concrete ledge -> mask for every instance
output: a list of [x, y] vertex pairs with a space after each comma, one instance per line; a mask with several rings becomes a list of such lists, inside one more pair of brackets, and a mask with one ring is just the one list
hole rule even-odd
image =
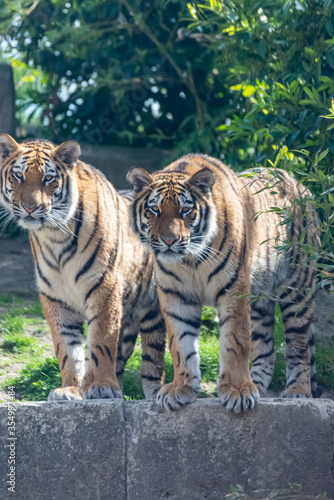
[[[174, 500], [222, 500], [223, 495], [230, 492], [230, 485], [241, 484], [248, 493], [259, 489], [268, 490], [286, 487], [289, 482], [302, 484], [304, 493], [317, 495], [326, 491], [329, 499], [333, 497], [333, 442], [334, 402], [327, 400], [263, 400], [254, 411], [246, 415], [235, 416], [224, 411], [218, 400], [201, 400], [177, 413], [160, 413], [154, 403], [101, 400], [80, 402], [36, 403], [16, 403], [16, 469], [16, 498], [23, 500], [110, 500], [161, 500], [166, 498]], [[7, 405], [1, 404], [0, 409], [0, 470], [1, 476], [0, 499], [15, 497], [7, 489], [9, 444], [7, 424]]]

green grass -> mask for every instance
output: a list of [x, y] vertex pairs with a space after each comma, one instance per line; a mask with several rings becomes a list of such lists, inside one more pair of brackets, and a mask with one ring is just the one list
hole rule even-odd
[[62, 382], [58, 362], [56, 357], [50, 357], [43, 361], [35, 361], [28, 364], [22, 369], [18, 377], [7, 380], [6, 385], [15, 387], [16, 391], [20, 393], [23, 401], [42, 401], [47, 399], [50, 390], [61, 386]]
[[18, 354], [27, 353], [39, 353], [43, 352], [43, 348], [34, 338], [24, 335], [20, 333], [16, 333], [12, 334], [6, 334], [3, 336], [2, 349], [7, 353], [14, 353]]
[[[6, 306], [7, 312], [0, 314], [0, 336], [1, 348], [4, 354], [9, 355], [17, 362], [21, 362], [25, 365], [17, 377], [6, 380], [6, 385], [14, 385], [24, 400], [34, 400], [38, 401], [46, 399], [50, 390], [61, 385], [61, 380], [58, 363], [55, 357], [44, 359], [43, 353], [44, 349], [35, 336], [45, 328], [41, 306], [39, 302], [25, 305], [20, 298], [0, 294], [0, 306]], [[214, 393], [219, 370], [219, 327], [217, 313], [213, 308], [204, 307], [203, 311], [200, 342], [200, 352], [202, 381], [207, 384], [207, 392]], [[129, 399], [140, 399], [144, 397], [140, 378], [141, 353], [140, 342], [138, 341], [135, 350], [126, 367], [124, 375], [124, 396]], [[276, 364], [271, 386], [278, 390], [283, 389], [285, 384], [285, 369], [284, 352], [285, 346], [284, 329], [278, 307], [276, 311], [275, 336]], [[316, 357], [318, 381], [319, 385], [330, 388], [334, 388], [334, 343], [326, 346], [318, 345], [316, 349]], [[167, 384], [173, 380], [173, 365], [171, 355], [167, 352], [165, 358], [165, 376]], [[7, 360], [2, 364], [6, 371], [9, 364]]]

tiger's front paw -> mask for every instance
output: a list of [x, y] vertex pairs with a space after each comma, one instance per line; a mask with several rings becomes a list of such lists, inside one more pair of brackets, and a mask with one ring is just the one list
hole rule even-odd
[[189, 385], [184, 385], [180, 387], [175, 386], [173, 382], [162, 387], [157, 395], [156, 401], [158, 406], [170, 411], [174, 411], [179, 410], [184, 406], [192, 403], [196, 400], [199, 390], [193, 388]]
[[241, 389], [238, 389], [229, 384], [220, 384], [218, 391], [218, 395], [220, 400], [226, 408], [228, 410], [233, 412], [237, 414], [254, 408], [256, 402], [260, 397], [259, 392], [255, 384], [251, 382], [248, 382], [243, 385]]
[[296, 386], [292, 388], [285, 389], [280, 395], [281, 398], [312, 398], [311, 388], [309, 388], [301, 386]]
[[95, 384], [91, 384], [90, 386], [86, 386], [84, 390], [81, 389], [82, 399], [109, 399], [122, 398], [122, 392], [119, 387], [114, 388], [112, 387]]
[[50, 392], [48, 396], [48, 401], [65, 401], [80, 400], [82, 399], [80, 393], [79, 387], [69, 386], [68, 387], [58, 388], [55, 389]]

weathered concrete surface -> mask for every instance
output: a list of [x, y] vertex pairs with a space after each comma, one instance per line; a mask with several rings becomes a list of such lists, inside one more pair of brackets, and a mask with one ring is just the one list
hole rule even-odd
[[0, 500], [14, 498], [21, 500], [103, 500], [109, 499], [126, 500], [125, 438], [125, 426], [122, 401], [93, 401], [89, 402], [17, 404], [16, 421], [16, 494], [8, 492], [6, 483], [9, 470], [8, 459], [9, 448], [5, 445], [9, 443], [7, 428], [7, 407], [2, 406], [0, 413], [0, 474], [1, 478], [0, 493]]
[[4, 63], [0, 63], [0, 133], [6, 133], [11, 135], [15, 135], [15, 90], [13, 78], [13, 74], [12, 67], [8, 64]]
[[207, 400], [186, 408], [182, 412], [165, 415], [146, 404], [136, 404], [126, 407], [126, 425], [128, 441], [128, 499], [144, 500], [153, 499], [188, 500], [221, 499], [223, 494], [230, 492], [230, 486], [240, 484], [249, 492], [260, 489], [271, 490], [286, 487], [288, 482], [303, 484], [303, 491], [316, 494], [326, 491], [330, 499], [333, 492], [332, 466], [333, 462], [333, 427], [334, 403], [327, 401], [300, 401], [268, 400], [262, 402], [255, 410], [247, 415], [235, 416], [225, 412], [217, 401]]
[[[328, 400], [299, 401], [263, 400], [254, 411], [245, 415], [235, 416], [224, 411], [218, 400], [201, 400], [177, 413], [160, 413], [153, 402], [101, 401], [50, 403], [16, 403], [16, 499], [23, 500], [160, 500], [167, 498], [173, 500], [222, 500], [223, 495], [230, 492], [230, 485], [240, 484], [249, 492], [260, 489], [284, 488], [290, 482], [302, 484], [304, 493], [317, 495], [326, 491], [329, 499], [333, 498], [333, 437], [334, 403]], [[0, 473], [1, 477], [0, 500], [15, 497], [7, 489], [8, 458], [7, 405], [0, 405]]]

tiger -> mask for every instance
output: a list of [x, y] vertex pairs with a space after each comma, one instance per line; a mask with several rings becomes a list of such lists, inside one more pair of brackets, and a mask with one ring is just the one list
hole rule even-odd
[[[286, 386], [281, 397], [312, 397], [311, 382], [314, 372], [314, 340], [311, 328], [313, 316], [316, 269], [314, 264], [306, 265], [306, 258], [298, 247], [282, 253], [273, 247], [289, 233], [296, 241], [305, 230], [305, 244], [317, 241], [316, 227], [311, 218], [295, 219], [290, 228], [283, 224], [278, 212], [270, 211], [270, 207], [290, 207], [292, 199], [301, 197], [306, 190], [284, 171], [276, 170], [282, 180], [268, 179], [266, 169], [251, 182], [248, 178], [231, 170], [219, 160], [203, 154], [187, 154], [160, 171], [151, 174], [139, 167], [133, 167], [126, 176], [134, 191], [130, 217], [133, 230], [154, 256], [154, 266], [160, 304], [166, 325], [169, 345], [174, 367], [174, 380], [160, 389], [156, 398], [158, 406], [172, 411], [194, 402], [201, 388], [201, 379], [198, 338], [203, 304], [217, 308], [220, 328], [219, 364], [220, 368], [217, 384], [218, 398], [226, 409], [236, 413], [253, 409], [259, 397], [265, 395], [272, 377], [275, 363], [274, 336], [275, 310], [275, 297], [279, 301], [286, 336]], [[275, 188], [265, 189], [269, 180]], [[248, 364], [251, 356], [251, 370]]]
[[[121, 398], [123, 372], [127, 361], [133, 351], [139, 331], [142, 344], [142, 359], [141, 372], [144, 394], [147, 399], [154, 398], [162, 384], [165, 346], [165, 325], [159, 306], [153, 270], [153, 258], [139, 242], [129, 226], [129, 200], [119, 195], [112, 185], [100, 171], [79, 160], [81, 146], [75, 141], [67, 141], [58, 146], [44, 140], [34, 140], [19, 144], [7, 134], [0, 134], [0, 202], [8, 214], [7, 222], [13, 219], [21, 228], [28, 229], [39, 295], [45, 317], [51, 330], [53, 343], [61, 374], [62, 386], [51, 390], [48, 401], [86, 399]], [[87, 325], [86, 349], [83, 348], [85, 321]]]

